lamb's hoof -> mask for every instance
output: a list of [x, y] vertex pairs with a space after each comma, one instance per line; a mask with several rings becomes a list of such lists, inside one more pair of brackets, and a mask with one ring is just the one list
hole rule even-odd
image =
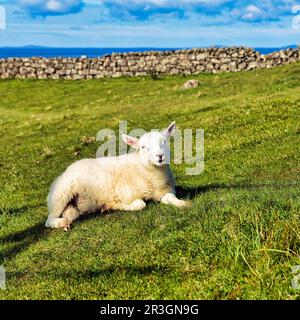
[[103, 204], [100, 208], [101, 215], [102, 214], [106, 212], [109, 212], [110, 210], [109, 206], [107, 204]]
[[191, 201], [188, 201], [180, 200], [180, 202], [178, 206], [178, 207], [183, 208], [190, 208], [192, 205]]
[[67, 219], [63, 217], [61, 218], [50, 218], [52, 217], [48, 218], [45, 224], [46, 227], [48, 228], [57, 229], [61, 229], [65, 231], [69, 231], [70, 230], [71, 222]]
[[67, 219], [63, 219], [60, 223], [60, 228], [66, 232], [70, 231], [71, 228], [71, 224]]
[[67, 226], [62, 229], [66, 232], [70, 231], [71, 228], [70, 225]]

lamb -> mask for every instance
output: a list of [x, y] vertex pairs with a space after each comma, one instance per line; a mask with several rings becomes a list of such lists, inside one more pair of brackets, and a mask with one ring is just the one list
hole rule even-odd
[[136, 150], [134, 152], [115, 157], [106, 157], [80, 160], [70, 165], [53, 183], [47, 198], [49, 215], [45, 227], [61, 229], [68, 231], [72, 223], [81, 215], [93, 212], [113, 210], [132, 211], [143, 210], [146, 206], [145, 201], [151, 200], [180, 207], [187, 207], [189, 202], [178, 199], [175, 194], [175, 180], [168, 164], [168, 157], [169, 153], [168, 140], [177, 127], [173, 121], [166, 130], [160, 132], [154, 131], [146, 133], [139, 139], [126, 135], [122, 135], [124, 142]]

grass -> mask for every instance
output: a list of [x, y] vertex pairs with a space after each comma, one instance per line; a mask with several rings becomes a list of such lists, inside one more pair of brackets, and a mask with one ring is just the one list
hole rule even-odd
[[[5, 266], [7, 273], [7, 290], [0, 290], [0, 299], [298, 299], [300, 291], [291, 287], [292, 267], [300, 264], [300, 162], [300, 63], [266, 70], [215, 75], [204, 74], [194, 77], [202, 83], [196, 89], [182, 90], [181, 85], [191, 77], [176, 76], [159, 78], [156, 82], [149, 78], [108, 79], [76, 82], [66, 81], [0, 80], [1, 155], [0, 164], [1, 187], [0, 192], [0, 265]], [[185, 176], [186, 165], [172, 166], [179, 188], [179, 197], [192, 199], [192, 208], [181, 210], [161, 204], [150, 203], [143, 212], [117, 212], [102, 216], [94, 215], [76, 222], [69, 233], [47, 230], [43, 226], [47, 215], [46, 198], [51, 182], [71, 163], [82, 158], [95, 156], [99, 143], [92, 138], [102, 127], [117, 131], [120, 120], [128, 120], [129, 129], [138, 128], [150, 129], [164, 127], [174, 119], [181, 128], [203, 128], [205, 132], [205, 170], [200, 176]]]

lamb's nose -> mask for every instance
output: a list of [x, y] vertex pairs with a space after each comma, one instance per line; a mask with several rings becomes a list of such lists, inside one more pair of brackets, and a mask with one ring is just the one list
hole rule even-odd
[[159, 157], [158, 158], [160, 163], [162, 163], [163, 159], [162, 161], [163, 155], [164, 154], [160, 154], [155, 156]]

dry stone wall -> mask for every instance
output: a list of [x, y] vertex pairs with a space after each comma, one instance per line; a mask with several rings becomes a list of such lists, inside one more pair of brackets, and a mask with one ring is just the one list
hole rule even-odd
[[243, 70], [251, 70], [259, 68], [271, 68], [279, 65], [288, 64], [300, 60], [300, 48], [283, 50], [266, 55], [263, 55], [249, 48], [239, 47], [234, 47], [230, 48], [217, 48], [197, 49], [166, 51], [133, 52], [107, 55], [103, 57], [95, 58], [53, 58], [49, 59], [36, 57], [30, 58], [16, 58], [0, 59], [0, 79], [16, 78], [45, 79], [67, 79], [74, 80], [100, 78], [106, 77], [141, 76], [163, 74], [173, 75], [176, 74], [195, 75], [203, 72], [213, 73], [226, 72], [235, 72]]

